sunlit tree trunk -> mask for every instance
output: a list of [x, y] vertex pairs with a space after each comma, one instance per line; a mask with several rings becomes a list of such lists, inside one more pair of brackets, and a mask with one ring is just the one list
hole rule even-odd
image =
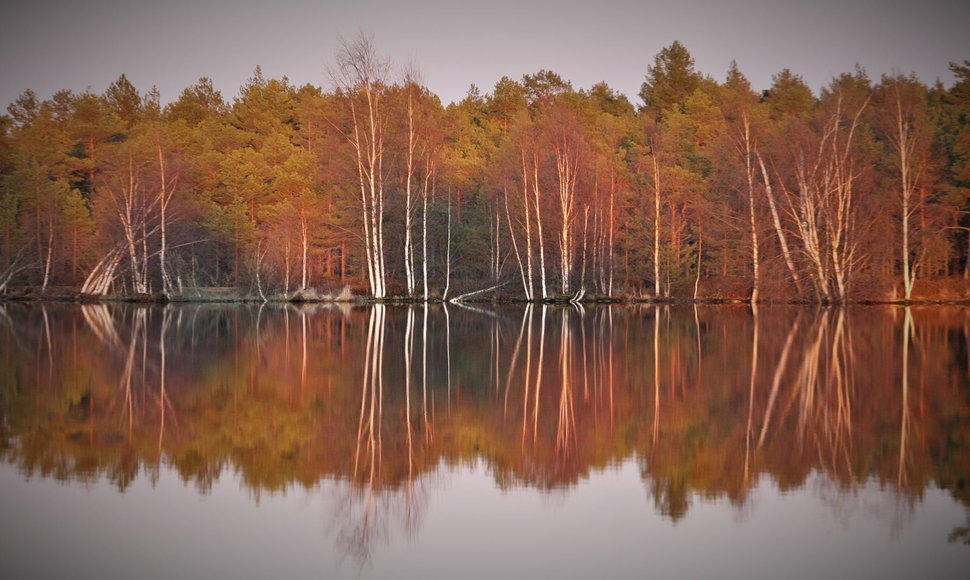
[[802, 291], [800, 279], [790, 251], [786, 235], [782, 226], [776, 204], [770, 178], [763, 159], [760, 153], [756, 149], [755, 154], [757, 158], [764, 183], [766, 196], [768, 200], [772, 218], [773, 225], [780, 244], [786, 265], [791, 275], [798, 292]]
[[284, 237], [284, 279], [283, 288], [284, 294], [289, 294], [289, 286], [291, 278], [291, 270], [290, 233], [288, 227]]
[[[133, 155], [129, 150], [128, 157], [127, 175], [121, 187], [120, 196], [113, 188], [106, 185], [104, 189], [108, 191], [117, 213], [124, 237], [129, 261], [132, 289], [135, 293], [142, 294], [147, 293], [147, 287], [144, 268], [139, 253], [139, 245], [145, 246], [145, 238], [148, 234], [142, 226], [147, 218], [147, 209], [143, 203], [139, 203], [138, 194], [141, 188], [134, 165]], [[147, 251], [143, 251], [145, 256], [147, 260]]]
[[869, 103], [869, 97], [854, 114], [843, 144], [839, 134], [839, 129], [844, 123], [842, 108], [842, 98], [840, 93], [837, 112], [833, 122], [833, 132], [831, 160], [831, 184], [828, 189], [834, 194], [828, 198], [827, 229], [830, 249], [839, 301], [843, 302], [848, 299], [848, 290], [851, 274], [856, 261], [856, 245], [852, 237], [855, 229], [855, 213], [854, 185], [858, 178], [851, 156], [853, 139], [862, 114]]
[[414, 117], [414, 82], [409, 73], [405, 79], [407, 94], [408, 141], [407, 146], [405, 188], [405, 237], [404, 258], [407, 290], [408, 296], [413, 295], [416, 284], [414, 266], [414, 252], [412, 240], [412, 216], [413, 212], [412, 205], [412, 182], [414, 163], [414, 157], [416, 141]]
[[174, 195], [179, 180], [180, 172], [176, 171], [175, 175], [169, 180], [167, 175], [165, 162], [160, 139], [157, 139], [156, 145], [159, 167], [160, 185], [159, 202], [159, 227], [160, 235], [159, 264], [162, 280], [164, 294], [169, 295], [174, 288], [167, 264], [167, 215], [168, 207]]
[[530, 209], [528, 172], [524, 148], [522, 151], [523, 191], [523, 197], [525, 220], [526, 250], [526, 271], [528, 287], [526, 292], [528, 300], [534, 300], [535, 296], [533, 280], [533, 264], [532, 259], [533, 253], [531, 229], [531, 222]]
[[[383, 165], [385, 120], [380, 90], [388, 71], [388, 62], [378, 57], [371, 40], [362, 36], [352, 43], [343, 43], [337, 57], [339, 76], [337, 80], [348, 103], [352, 126], [350, 133], [346, 135], [355, 153], [361, 200], [365, 246], [365, 255], [371, 292], [376, 299], [386, 297], [383, 222], [384, 202]], [[366, 111], [358, 111], [357, 97], [362, 95]]]
[[447, 300], [447, 296], [450, 288], [451, 270], [451, 218], [451, 196], [449, 191], [448, 199], [447, 216], [447, 231], [446, 254], [446, 280], [444, 289], [442, 295], [442, 300]]
[[810, 181], [810, 176], [818, 171], [818, 165], [809, 173], [804, 160], [800, 160], [796, 169], [798, 186], [798, 196], [794, 202], [792, 196], [788, 195], [789, 204], [795, 216], [803, 252], [809, 259], [813, 267], [813, 280], [816, 291], [821, 299], [825, 302], [830, 302], [830, 296], [827, 264], [824, 258], [821, 242], [818, 205], [819, 199], [819, 193], [817, 189]]
[[49, 282], [52, 267], [54, 238], [54, 231], [53, 216], [48, 221], [48, 236], [46, 254], [44, 260], [44, 273], [41, 292], [44, 293]]
[[745, 162], [745, 169], [748, 191], [748, 199], [751, 242], [751, 250], [753, 274], [753, 285], [750, 302], [755, 303], [759, 300], [759, 265], [757, 229], [755, 220], [754, 189], [754, 169], [752, 163], [752, 148], [749, 118], [743, 113], [743, 142]]
[[659, 162], [656, 153], [652, 157], [653, 168], [655, 208], [654, 219], [654, 246], [653, 250], [654, 266], [654, 296], [659, 297], [661, 293], [660, 286], [660, 219], [661, 197], [661, 183]]
[[584, 209], [584, 224], [581, 263], [580, 286], [579, 292], [577, 296], [577, 300], [581, 300], [585, 296], [586, 290], [587, 251], [588, 229], [590, 208], [587, 205]]
[[510, 234], [511, 241], [516, 259], [520, 272], [524, 293], [526, 300], [532, 300], [529, 286], [527, 282], [525, 268], [522, 261], [515, 234], [512, 224], [508, 201], [508, 194], [507, 183], [503, 188], [506, 216]]
[[695, 301], [698, 299], [698, 293], [701, 276], [702, 252], [702, 244], [703, 240], [702, 229], [698, 228], [698, 247], [696, 269], [693, 297]]
[[429, 184], [433, 178], [434, 168], [433, 162], [429, 159], [426, 163], [426, 168], [424, 184], [422, 190], [422, 201], [423, 205], [422, 216], [422, 257], [423, 279], [423, 298], [426, 303], [429, 299], [428, 268], [428, 251], [427, 247], [428, 229], [428, 204]]
[[609, 230], [608, 253], [608, 263], [609, 273], [607, 290], [607, 294], [611, 297], [613, 291], [614, 269], [614, 209], [615, 187], [615, 167], [611, 165], [610, 199], [609, 204]]
[[908, 302], [911, 298], [917, 272], [916, 264], [911, 264], [910, 231], [910, 217], [914, 209], [912, 205], [912, 196], [918, 181], [921, 167], [913, 168], [913, 159], [916, 149], [919, 144], [920, 128], [912, 126], [907, 114], [904, 110], [902, 99], [897, 81], [894, 87], [896, 134], [892, 141], [898, 153], [902, 202], [902, 248], [904, 299]]
[[309, 237], [308, 226], [308, 220], [305, 208], [301, 207], [300, 212], [301, 240], [301, 253], [302, 259], [301, 270], [301, 290], [305, 290], [309, 285], [308, 262]]
[[572, 265], [571, 228], [575, 206], [575, 191], [578, 168], [578, 157], [564, 135], [562, 140], [558, 142], [554, 148], [558, 181], [558, 194], [562, 221], [559, 239], [561, 280], [561, 294], [568, 294], [570, 289], [570, 278]]
[[539, 167], [538, 155], [534, 156], [533, 173], [533, 191], [534, 195], [533, 199], [534, 207], [536, 214], [536, 221], [539, 246], [540, 271], [543, 299], [549, 298], [546, 281], [546, 276], [544, 244], [542, 225], [540, 185], [538, 175], [538, 165]]

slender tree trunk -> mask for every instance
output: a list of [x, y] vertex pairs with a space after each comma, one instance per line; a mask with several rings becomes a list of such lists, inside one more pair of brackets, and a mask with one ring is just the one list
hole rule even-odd
[[693, 298], [696, 302], [698, 295], [699, 284], [701, 277], [702, 243], [703, 238], [702, 233], [702, 229], [699, 228], [698, 233], [698, 250], [697, 257], [696, 274], [694, 286]]
[[159, 265], [162, 281], [162, 287], [164, 295], [170, 295], [173, 286], [167, 263], [167, 211], [169, 203], [174, 195], [180, 173], [176, 169], [176, 174], [170, 182], [167, 177], [166, 166], [160, 140], [156, 140], [156, 146], [158, 158], [160, 179], [159, 212], [160, 245], [159, 254]]
[[802, 293], [801, 282], [790, 251], [785, 233], [781, 223], [775, 200], [769, 175], [760, 152], [756, 150], [755, 152], [764, 182], [766, 195], [772, 216], [773, 225], [780, 244], [785, 262], [799, 294]]
[[289, 295], [289, 286], [291, 278], [291, 268], [290, 235], [288, 228], [284, 238], [284, 283], [283, 285], [284, 295]]
[[579, 292], [578, 299], [582, 299], [586, 292], [586, 280], [587, 258], [587, 245], [588, 233], [589, 213], [590, 209], [587, 205], [584, 210], [584, 223], [583, 240], [581, 262], [580, 291]]
[[[530, 202], [529, 198], [528, 175], [524, 149], [522, 153], [523, 187], [523, 197], [525, 220], [526, 248], [526, 270], [528, 286], [527, 291], [527, 300], [534, 300], [535, 296], [533, 281], [533, 265], [532, 258], [533, 254], [531, 230]], [[970, 262], [970, 257], [967, 261]]]
[[660, 222], [661, 192], [660, 169], [658, 160], [655, 153], [652, 158], [653, 165], [655, 201], [654, 228], [654, 293], [657, 298], [661, 295], [660, 287]]
[[309, 245], [308, 222], [305, 208], [301, 208], [300, 212], [301, 230], [302, 262], [301, 285], [301, 290], [306, 290], [309, 284], [308, 267], [308, 251]]
[[447, 222], [447, 232], [446, 255], [446, 281], [444, 290], [442, 296], [442, 300], [446, 301], [450, 286], [451, 264], [451, 196], [449, 191], [448, 199]]
[[607, 293], [611, 297], [613, 292], [614, 268], [614, 208], [615, 186], [615, 167], [611, 165], [610, 201], [609, 210], [609, 230], [608, 261], [609, 273]]
[[423, 288], [423, 298], [426, 303], [429, 299], [428, 266], [428, 252], [427, 248], [428, 228], [428, 188], [434, 172], [434, 164], [428, 159], [426, 166], [425, 180], [422, 192], [423, 207], [422, 220], [422, 246]]
[[534, 207], [536, 214], [537, 230], [539, 245], [540, 270], [542, 289], [543, 300], [549, 298], [546, 281], [546, 277], [544, 243], [542, 229], [542, 223], [540, 199], [540, 188], [538, 176], [538, 156], [534, 156], [533, 174]]
[[45, 293], [50, 277], [52, 263], [53, 251], [54, 233], [53, 220], [51, 219], [48, 223], [48, 239], [44, 270], [44, 274], [41, 293]]
[[561, 294], [568, 294], [570, 290], [570, 278], [572, 265], [571, 226], [575, 204], [575, 187], [578, 162], [565, 138], [555, 148], [555, 152], [559, 191], [559, 198], [562, 221], [559, 239], [560, 252]]
[[754, 195], [754, 170], [752, 164], [752, 151], [749, 121], [746, 114], [743, 117], [743, 132], [746, 176], [748, 188], [749, 214], [751, 238], [751, 244], [753, 275], [753, 286], [751, 296], [751, 303], [757, 303], [759, 298], [759, 265], [757, 228], [755, 218]]
[[902, 106], [902, 100], [897, 86], [895, 92], [896, 118], [896, 145], [898, 150], [902, 201], [902, 247], [903, 269], [904, 299], [910, 302], [916, 275], [916, 268], [911, 264], [910, 231], [911, 200], [916, 181], [913, 174], [912, 155], [917, 143], [917, 136], [912, 134], [909, 124], [904, 117]]
[[513, 248], [517, 263], [519, 267], [524, 292], [526, 300], [532, 300], [527, 282], [525, 270], [518, 247], [514, 231], [511, 220], [508, 202], [508, 195], [507, 185], [503, 188], [504, 194], [506, 216]]
[[405, 206], [405, 241], [404, 256], [407, 290], [409, 296], [413, 295], [416, 285], [414, 267], [412, 235], [412, 180], [414, 160], [415, 140], [413, 90], [413, 81], [407, 78], [407, 89], [408, 147], [406, 163]]

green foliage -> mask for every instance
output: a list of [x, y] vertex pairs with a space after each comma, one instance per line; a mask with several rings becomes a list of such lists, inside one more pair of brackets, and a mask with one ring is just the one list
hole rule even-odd
[[702, 77], [694, 68], [694, 60], [685, 46], [678, 41], [674, 41], [670, 46], [663, 49], [656, 56], [653, 65], [649, 67], [639, 95], [643, 103], [643, 109], [650, 111], [654, 114], [661, 115], [683, 104], [684, 100], [700, 86]]

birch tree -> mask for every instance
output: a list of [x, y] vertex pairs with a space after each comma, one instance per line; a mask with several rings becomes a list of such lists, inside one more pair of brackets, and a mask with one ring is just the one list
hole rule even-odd
[[919, 203], [915, 196], [926, 174], [931, 136], [927, 113], [928, 96], [926, 87], [913, 76], [883, 76], [875, 95], [878, 102], [876, 121], [881, 133], [894, 157], [893, 169], [897, 176], [900, 203], [902, 276], [904, 300], [910, 301], [921, 260], [913, 249], [911, 216], [919, 209]]
[[389, 60], [378, 55], [372, 38], [361, 35], [353, 41], [342, 41], [336, 57], [336, 68], [332, 75], [350, 120], [349, 130], [343, 130], [345, 138], [352, 148], [356, 165], [360, 194], [365, 256], [371, 293], [376, 298], [384, 298], [387, 292], [384, 244], [384, 149], [386, 118], [384, 103], [384, 90], [390, 66]]

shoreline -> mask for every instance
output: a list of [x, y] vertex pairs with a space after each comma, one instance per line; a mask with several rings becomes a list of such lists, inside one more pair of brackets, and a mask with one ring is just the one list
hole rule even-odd
[[64, 294], [32, 295], [0, 295], [0, 303], [34, 303], [113, 304], [143, 304], [154, 305], [177, 304], [281, 304], [390, 305], [457, 304], [465, 303], [478, 304], [589, 305], [631, 305], [646, 304], [669, 305], [727, 305], [754, 304], [767, 306], [774, 305], [794, 305], [827, 307], [836, 306], [873, 306], [882, 305], [905, 306], [970, 306], [970, 298], [926, 298], [907, 301], [901, 300], [858, 299], [839, 302], [823, 302], [808, 300], [782, 300], [762, 299], [753, 304], [750, 299], [724, 298], [635, 297], [629, 296], [588, 296], [576, 301], [566, 297], [532, 300], [521, 298], [469, 298], [460, 300], [435, 298], [428, 299], [399, 296], [376, 298], [364, 296], [299, 296], [291, 297], [277, 296], [264, 298], [249, 295], [221, 297], [191, 296], [166, 297], [162, 295], [126, 296], [93, 296]]

